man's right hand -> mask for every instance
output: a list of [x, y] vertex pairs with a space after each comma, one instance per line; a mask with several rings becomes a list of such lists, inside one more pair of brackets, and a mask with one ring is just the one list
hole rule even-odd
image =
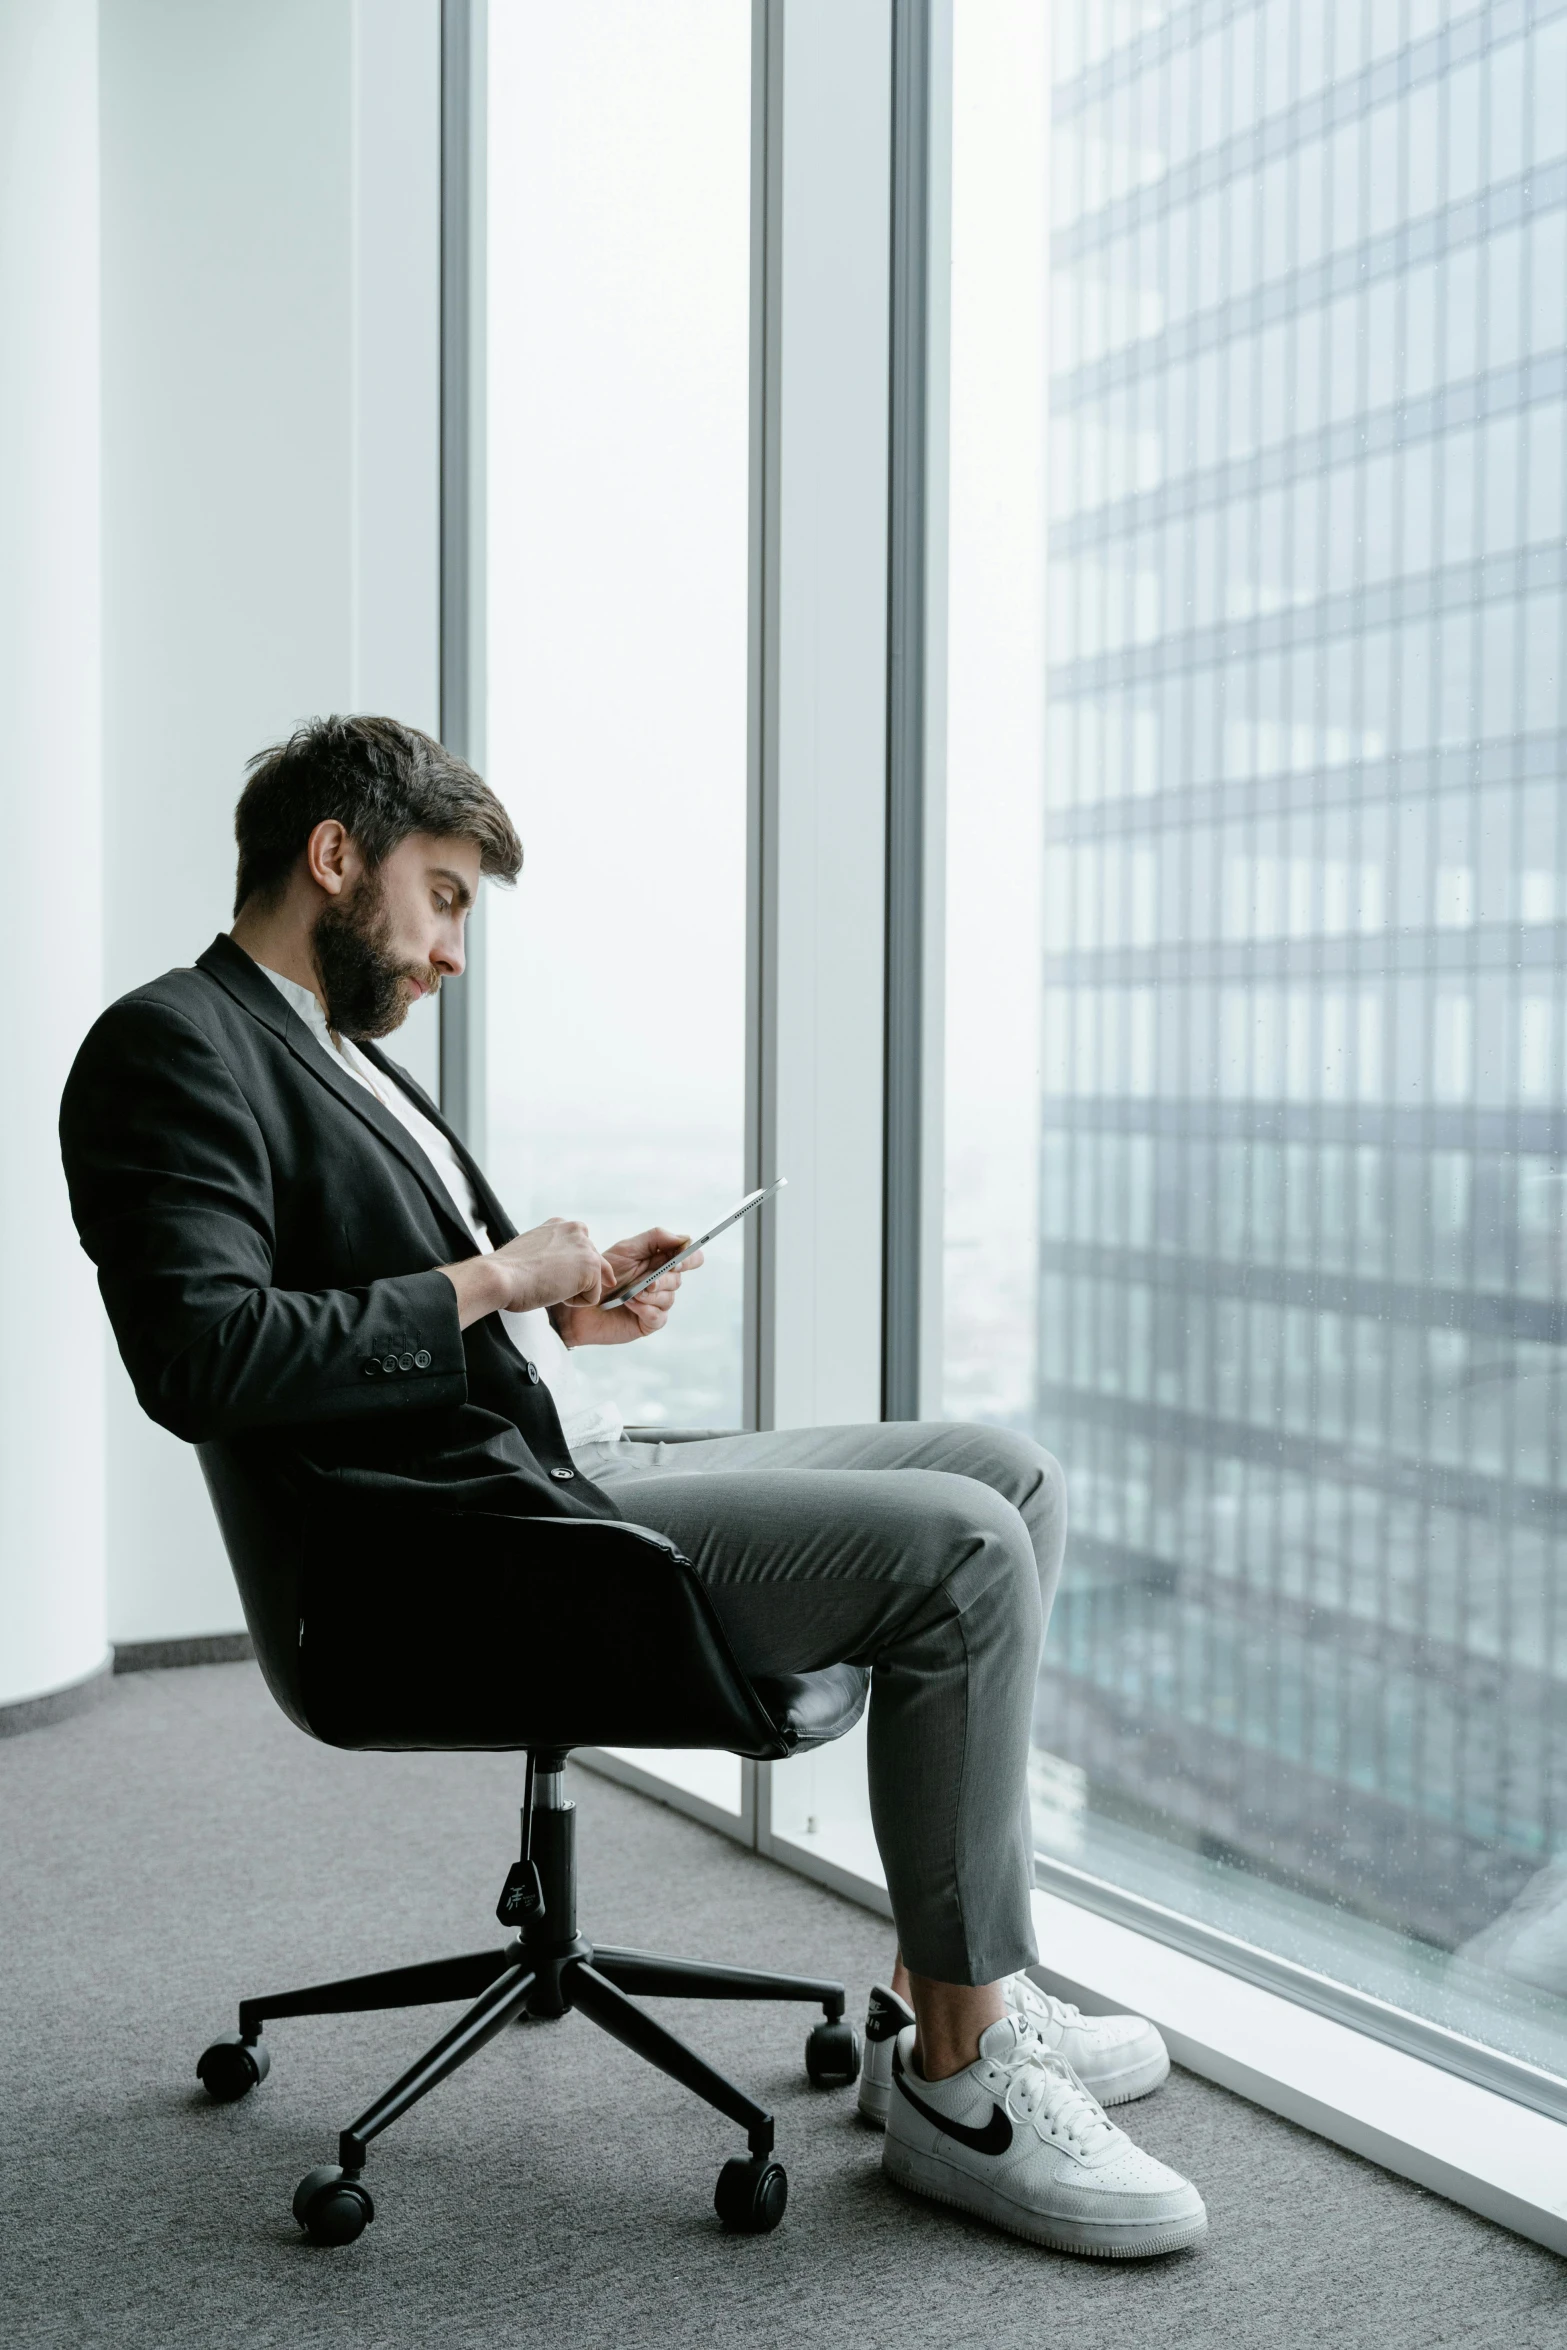
[[595, 1305], [603, 1289], [614, 1286], [616, 1273], [592, 1242], [584, 1223], [557, 1217], [512, 1239], [494, 1253], [493, 1263], [505, 1268], [513, 1286], [506, 1307], [518, 1311], [566, 1303]]
[[550, 1218], [545, 1224], [518, 1235], [491, 1254], [477, 1256], [443, 1268], [457, 1293], [461, 1328], [496, 1310], [519, 1311], [562, 1304], [592, 1306], [603, 1290], [614, 1285], [616, 1274], [591, 1241], [585, 1224], [569, 1219]]

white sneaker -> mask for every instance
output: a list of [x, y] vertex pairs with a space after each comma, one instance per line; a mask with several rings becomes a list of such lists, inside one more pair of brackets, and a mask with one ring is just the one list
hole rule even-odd
[[913, 2030], [907, 2027], [893, 2043], [891, 2094], [882, 2166], [895, 2183], [1055, 2250], [1111, 2259], [1150, 2257], [1193, 2246], [1207, 2234], [1206, 2208], [1194, 2186], [1137, 2148], [1079, 2083], [1068, 2062], [1045, 2048], [1027, 2020], [1010, 2013], [983, 2033], [978, 2060], [951, 2078], [929, 2083], [912, 2071]]
[[912, 2009], [888, 1987], [877, 1985], [870, 1991], [863, 2043], [863, 2053], [858, 2092], [858, 2111], [861, 2119], [878, 2129], [885, 2128], [891, 2093], [894, 2046], [900, 2034], [916, 2022]]
[[1002, 1987], [1008, 2009], [1032, 2025], [1046, 2046], [1064, 2059], [1098, 2103], [1109, 2107], [1140, 2098], [1159, 2086], [1168, 2076], [1171, 2061], [1159, 2031], [1152, 2024], [1135, 2015], [1084, 2016], [1078, 2008], [1045, 1992], [1025, 1971], [1007, 1977]]
[[[1146, 2095], [1163, 2082], [1171, 2068], [1168, 2053], [1157, 2029], [1140, 2017], [1128, 2015], [1089, 2017], [1044, 1991], [1024, 1972], [1006, 1978], [1002, 1987], [1008, 2009], [1031, 2024], [1046, 2047], [1064, 2058], [1100, 2105], [1116, 2105]], [[869, 1996], [858, 2104], [860, 2116], [874, 2127], [885, 2127], [891, 2093], [893, 2044], [899, 2032], [915, 2022], [912, 2010], [888, 1988], [877, 1985]]]

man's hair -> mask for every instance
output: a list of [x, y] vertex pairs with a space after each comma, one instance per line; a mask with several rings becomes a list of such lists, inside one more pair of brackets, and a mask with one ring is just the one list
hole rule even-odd
[[316, 825], [333, 817], [343, 823], [372, 870], [413, 833], [462, 838], [479, 846], [482, 873], [511, 884], [522, 866], [522, 846], [502, 803], [477, 773], [430, 736], [388, 717], [328, 716], [310, 721], [248, 762], [249, 779], [236, 807], [235, 830], [239, 851], [235, 914], [253, 897], [275, 901]]

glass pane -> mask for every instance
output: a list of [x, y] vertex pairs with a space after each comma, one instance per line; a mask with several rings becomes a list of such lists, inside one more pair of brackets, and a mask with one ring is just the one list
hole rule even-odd
[[604, 1751], [641, 1770], [650, 1772], [668, 1784], [738, 1818], [743, 1808], [743, 1767], [739, 1757], [713, 1750], [649, 1750], [611, 1747]]
[[[488, 1124], [491, 1175], [520, 1226], [557, 1214], [582, 1216], [602, 1244], [660, 1224], [699, 1231], [742, 1196], [743, 1172], [747, 605], [750, 26], [732, 0], [512, 1], [489, 21], [488, 773], [516, 817], [528, 860], [516, 894], [486, 900]], [[632, 1423], [737, 1427], [741, 1414], [741, 1241], [732, 1234], [687, 1283], [669, 1327], [652, 1341], [577, 1354], [581, 1388]]]
[[[1567, 818], [1562, 705], [1562, 202], [1557, 121], [1566, 53], [1558, 19], [1489, 47], [1483, 12], [1461, 51], [1415, 33], [1396, 85], [1364, 64], [1387, 51], [1389, 12], [1371, 5], [1230, 11], [1226, 39], [1106, 47], [1101, 7], [1067, 0], [1055, 12], [1053, 240], [1036, 314], [1051, 325], [1049, 396], [1023, 414], [1021, 326], [988, 285], [1005, 246], [963, 234], [966, 201], [1021, 164], [959, 128], [955, 287], [946, 1410], [1030, 1428], [1066, 1465], [1075, 1525], [1039, 1690], [1034, 1815], [1042, 1851], [1559, 2075], [1567, 2075], [1567, 1457], [1559, 1435], [1567, 1332]], [[1048, 658], [1042, 751], [1031, 635], [1041, 573], [1034, 469], [1049, 446]]]
[[[1019, 300], [1018, 287], [1046, 285], [1048, 62], [1045, 15], [1026, 0], [982, 0], [954, 15], [948, 731], [946, 1313], [945, 1416], [1028, 1425], [1034, 1390], [1034, 1304], [1038, 1217], [1038, 1075], [1044, 1009], [1039, 986], [1045, 631], [1044, 303]], [[1090, 57], [1104, 32], [1085, 17], [1079, 34]]]
[[885, 1887], [885, 1876], [870, 1819], [867, 1773], [867, 1716], [841, 1740], [786, 1761], [766, 1766], [770, 1781], [770, 1849], [785, 1859], [797, 1852], [809, 1870], [812, 1863], [867, 1886]]

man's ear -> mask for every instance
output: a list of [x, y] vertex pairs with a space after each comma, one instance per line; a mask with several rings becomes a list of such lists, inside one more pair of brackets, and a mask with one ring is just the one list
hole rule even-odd
[[312, 880], [326, 893], [333, 896], [340, 894], [358, 866], [359, 858], [346, 828], [339, 819], [326, 819], [316, 825], [309, 836], [305, 851], [307, 869]]

